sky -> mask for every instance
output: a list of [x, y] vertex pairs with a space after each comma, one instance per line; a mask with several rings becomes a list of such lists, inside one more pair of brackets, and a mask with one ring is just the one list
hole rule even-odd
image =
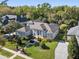
[[[64, 5], [73, 6], [79, 6], [79, 0], [10, 0], [7, 2], [9, 6], [21, 6], [25, 5], [32, 6], [37, 6], [38, 4], [47, 3], [51, 4], [52, 8], [54, 6], [60, 6]], [[2, 1], [4, 0], [0, 0], [0, 2]]]

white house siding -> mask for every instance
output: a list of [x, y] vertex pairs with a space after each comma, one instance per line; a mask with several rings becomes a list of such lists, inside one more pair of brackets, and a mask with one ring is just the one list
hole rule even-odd
[[21, 32], [17, 31], [17, 35], [22, 36], [27, 36], [31, 35], [31, 31], [25, 32]]
[[39, 38], [40, 36], [46, 38], [47, 38], [47, 32], [45, 31], [40, 30], [39, 33]]
[[45, 31], [43, 31], [42, 34], [43, 37], [46, 37], [47, 35]]
[[[32, 30], [33, 37], [34, 36], [39, 37], [41, 37], [39, 36], [44, 37], [48, 39], [54, 39], [58, 33], [58, 30], [55, 32], [54, 33], [52, 32], [49, 33], [44, 31], [38, 30]], [[39, 35], [38, 36], [38, 34], [39, 34]]]
[[44, 31], [41, 31], [41, 36], [43, 36]]
[[[57, 31], [53, 33], [54, 32], [47, 32], [40, 30], [31, 30], [33, 31], [30, 30], [26, 32], [17, 31], [17, 35], [22, 36], [27, 36], [33, 34], [33, 36], [38, 37], [44, 37], [48, 39], [54, 39], [58, 33], [58, 29]], [[39, 35], [38, 36], [38, 34], [39, 34]]]
[[47, 39], [53, 39], [53, 33], [47, 33]]
[[47, 38], [50, 39], [54, 39], [58, 33], [60, 31], [58, 30], [55, 32], [53, 32], [47, 33]]
[[79, 36], [76, 36], [78, 44], [79, 46]]
[[52, 32], [50, 36], [51, 39], [54, 39], [55, 37], [55, 33]]
[[33, 36], [37, 36], [37, 30], [32, 30], [32, 34]]
[[55, 38], [56, 37], [59, 31], [58, 29], [55, 33], [54, 31], [53, 38]]
[[43, 37], [43, 31], [39, 30], [32, 30], [32, 32], [33, 36], [37, 37], [41, 37], [39, 36]]
[[32, 30], [32, 34], [35, 35], [37, 35], [36, 30]]

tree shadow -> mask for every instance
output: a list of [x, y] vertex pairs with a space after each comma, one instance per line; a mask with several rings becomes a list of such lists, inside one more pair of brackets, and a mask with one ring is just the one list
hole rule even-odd
[[22, 54], [29, 56], [32, 54], [24, 51], [21, 51]]

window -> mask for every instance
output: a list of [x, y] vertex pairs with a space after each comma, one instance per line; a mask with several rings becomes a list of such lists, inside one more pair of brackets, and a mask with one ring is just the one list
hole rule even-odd
[[39, 35], [39, 30], [37, 30], [37, 35]]
[[32, 34], [35, 35], [35, 33]]
[[41, 35], [41, 31], [39, 31], [39, 35]]

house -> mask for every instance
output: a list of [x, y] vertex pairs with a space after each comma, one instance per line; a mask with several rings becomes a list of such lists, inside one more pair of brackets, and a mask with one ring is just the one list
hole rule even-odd
[[41, 22], [29, 21], [24, 25], [26, 26], [22, 28], [17, 30], [17, 35], [21, 36], [25, 36], [32, 35], [37, 38], [43, 38], [50, 39], [54, 39], [58, 33], [59, 32], [59, 28], [58, 25], [53, 23], [49, 24]]
[[79, 25], [74, 27], [73, 27], [69, 29], [67, 35], [67, 39], [70, 40], [72, 36], [75, 36], [77, 40], [79, 46]]
[[13, 20], [17, 19], [16, 15], [4, 15], [6, 16], [2, 16], [2, 21], [3, 25], [9, 24], [7, 23], [11, 20]]
[[26, 22], [27, 19], [26, 18], [24, 15], [17, 15], [19, 16], [13, 15], [6, 15], [2, 17], [2, 21], [3, 25], [9, 24], [8, 23], [9, 21], [14, 20], [15, 20], [15, 22], [21, 23]]

